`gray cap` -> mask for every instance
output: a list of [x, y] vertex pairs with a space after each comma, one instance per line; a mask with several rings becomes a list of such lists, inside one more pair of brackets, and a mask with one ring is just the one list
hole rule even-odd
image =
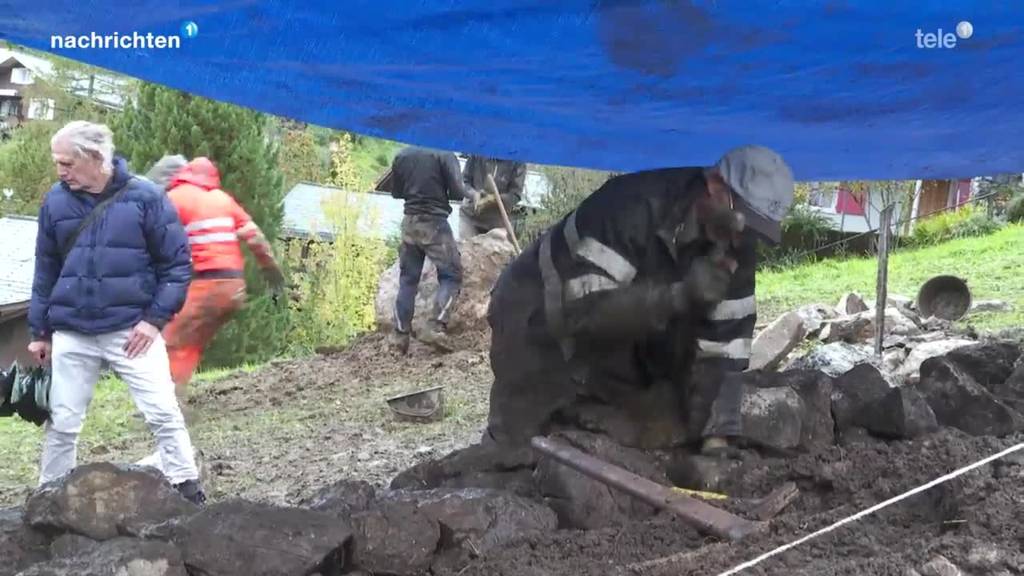
[[173, 175], [188, 164], [187, 160], [184, 156], [180, 155], [165, 155], [152, 166], [145, 176], [149, 180], [158, 185], [162, 190], [166, 188]]
[[781, 222], [791, 207], [794, 196], [794, 179], [790, 168], [778, 153], [764, 146], [748, 145], [731, 150], [722, 157], [716, 165], [720, 175], [739, 197], [736, 207], [744, 213], [747, 225], [777, 244], [781, 238]]

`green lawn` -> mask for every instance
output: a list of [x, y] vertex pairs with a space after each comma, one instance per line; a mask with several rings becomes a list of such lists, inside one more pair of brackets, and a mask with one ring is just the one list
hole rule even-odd
[[[1001, 299], [1015, 306], [1012, 313], [987, 313], [970, 316], [967, 320], [977, 329], [992, 329], [1015, 328], [1024, 325], [1024, 225], [1012, 225], [990, 236], [957, 240], [933, 247], [914, 250], [900, 250], [891, 254], [889, 265], [889, 293], [914, 298], [920, 286], [932, 276], [943, 274], [956, 275], [966, 280], [975, 300]], [[804, 304], [817, 303], [835, 305], [844, 293], [854, 291], [874, 300], [878, 261], [874, 258], [859, 258], [842, 261], [824, 261], [779, 271], [762, 272], [757, 278], [757, 292], [760, 322], [768, 322], [787, 311]]]
[[[94, 397], [89, 409], [79, 444], [79, 455], [99, 457], [114, 451], [132, 455], [136, 460], [150, 454], [154, 449], [152, 438], [141, 418], [135, 418], [136, 411], [126, 387], [117, 377], [111, 375], [102, 379], [97, 385]], [[0, 470], [0, 492], [26, 486], [34, 486], [37, 479], [39, 458], [41, 451], [43, 429], [16, 417], [0, 419], [0, 461], [4, 462]], [[215, 370], [197, 374], [194, 381], [197, 386], [230, 375], [233, 371]], [[248, 366], [238, 369], [242, 371], [253, 371], [257, 367]]]

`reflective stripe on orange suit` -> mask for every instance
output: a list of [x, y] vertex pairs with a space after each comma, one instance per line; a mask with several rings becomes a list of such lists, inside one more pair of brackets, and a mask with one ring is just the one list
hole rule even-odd
[[[244, 258], [238, 236], [239, 231], [252, 226], [252, 219], [229, 194], [220, 189], [219, 173], [211, 161], [197, 157], [171, 179], [168, 196], [175, 206], [188, 235], [192, 258], [194, 274], [184, 306], [164, 330], [173, 379], [180, 393], [191, 378], [201, 360], [204, 349], [216, 335], [217, 331], [243, 306], [245, 301]], [[204, 274], [225, 273], [238, 277], [204, 278]]]
[[219, 189], [205, 190], [193, 184], [182, 184], [172, 189], [168, 194], [177, 211], [188, 235], [194, 269], [197, 273], [212, 270], [244, 270], [244, 258], [240, 242], [237, 235], [238, 231], [252, 221], [243, 208], [227, 193]]

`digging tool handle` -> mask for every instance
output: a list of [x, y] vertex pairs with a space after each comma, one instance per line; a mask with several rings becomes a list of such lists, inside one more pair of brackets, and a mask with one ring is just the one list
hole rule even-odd
[[670, 488], [598, 459], [572, 447], [544, 437], [536, 436], [530, 441], [533, 448], [583, 474], [638, 498], [654, 507], [672, 512], [699, 530], [720, 538], [737, 541], [752, 533], [764, 528], [764, 523], [750, 521], [733, 515], [699, 500], [674, 491]]
[[517, 254], [522, 252], [521, 248], [502, 199], [498, 191], [496, 184], [492, 175], [488, 174], [485, 185], [494, 196], [504, 225], [515, 248]]

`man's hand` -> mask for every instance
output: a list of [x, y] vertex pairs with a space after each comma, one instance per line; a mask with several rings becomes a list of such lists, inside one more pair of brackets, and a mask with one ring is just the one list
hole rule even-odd
[[466, 190], [467, 195], [465, 200], [465, 204], [469, 211], [474, 214], [478, 212], [478, 204], [481, 198], [481, 193], [475, 189], [468, 186]]
[[48, 341], [32, 341], [28, 346], [28, 350], [33, 356], [37, 362], [41, 365], [49, 361], [52, 351], [52, 344]]
[[685, 282], [687, 295], [691, 301], [700, 304], [714, 304], [719, 302], [726, 296], [736, 264], [733, 260], [717, 252], [714, 254], [696, 259], [691, 266]]
[[145, 321], [140, 321], [131, 331], [123, 349], [129, 359], [133, 359], [147, 352], [156, 338], [160, 333], [159, 329]]

